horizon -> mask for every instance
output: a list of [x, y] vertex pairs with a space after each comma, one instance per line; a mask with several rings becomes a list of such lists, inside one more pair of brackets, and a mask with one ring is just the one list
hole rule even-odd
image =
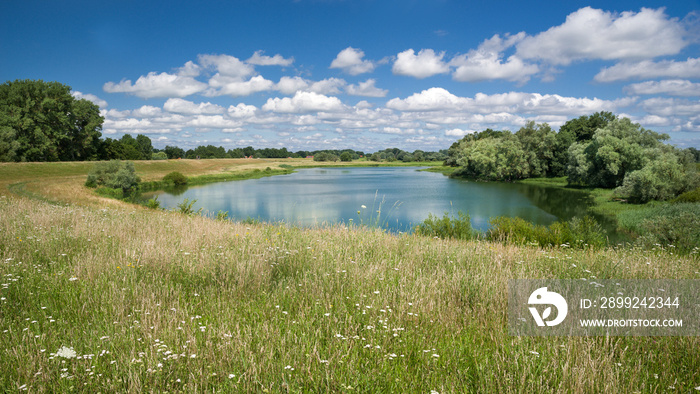
[[474, 4], [446, 0], [434, 2], [293, 0], [279, 1], [190, 4], [182, 2], [101, 4], [78, 1], [66, 5], [36, 1], [16, 2], [0, 5], [0, 48], [7, 55], [0, 66], [3, 81], [34, 79], [59, 82], [72, 87], [74, 96], [95, 102], [104, 117], [103, 138], [120, 138], [125, 134], [145, 134], [159, 150], [168, 145], [188, 150], [201, 145], [287, 149], [291, 152], [351, 149], [368, 153], [395, 147], [410, 152], [444, 150], [465, 135], [487, 129], [516, 131], [527, 122], [547, 123], [556, 131], [565, 121], [604, 110], [627, 118], [647, 129], [669, 134], [673, 146], [700, 148], [700, 1], [694, 0], [675, 5], [653, 0], [640, 4], [632, 1], [510, 4], [505, 2]]

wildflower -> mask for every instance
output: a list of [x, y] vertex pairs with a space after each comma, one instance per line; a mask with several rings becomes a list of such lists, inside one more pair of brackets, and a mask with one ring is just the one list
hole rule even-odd
[[76, 357], [77, 353], [74, 351], [72, 347], [70, 348], [63, 346], [56, 352], [56, 356], [62, 357], [68, 359]]
[[234, 378], [236, 375], [234, 374], [229, 374], [228, 377], [230, 379]]
[[76, 277], [72, 277], [68, 279], [70, 280], [68, 281], [75, 281], [79, 279]]
[[192, 358], [194, 358], [192, 359], [196, 358], [196, 354], [193, 354], [189, 357]]
[[539, 356], [539, 353], [535, 351], [530, 351], [530, 353], [534, 355]]

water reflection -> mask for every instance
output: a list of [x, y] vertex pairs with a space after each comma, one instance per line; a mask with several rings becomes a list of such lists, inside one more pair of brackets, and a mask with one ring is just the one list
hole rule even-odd
[[280, 221], [303, 226], [350, 221], [368, 223], [379, 218], [379, 222], [394, 231], [407, 231], [432, 214], [440, 216], [445, 212], [455, 215], [461, 210], [471, 216], [473, 228], [486, 231], [489, 218], [499, 216], [518, 216], [537, 224], [547, 225], [559, 219], [566, 220], [572, 217], [585, 215], [592, 201], [586, 192], [522, 184], [491, 182], [475, 182], [448, 178], [441, 174], [419, 171], [415, 168], [370, 167], [366, 168], [343, 168], [303, 169], [293, 174], [249, 180], [217, 183], [195, 187], [184, 190], [156, 192], [163, 208], [174, 208], [186, 198], [196, 201], [195, 208], [211, 212], [228, 211], [229, 217], [237, 219], [256, 218], [267, 221]]

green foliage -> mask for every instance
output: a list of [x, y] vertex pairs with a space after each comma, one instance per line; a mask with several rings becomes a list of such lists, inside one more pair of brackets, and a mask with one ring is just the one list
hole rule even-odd
[[490, 227], [485, 236], [489, 240], [522, 244], [536, 244], [540, 246], [595, 247], [604, 247], [607, 241], [604, 230], [596, 220], [591, 217], [587, 216], [583, 218], [574, 218], [565, 222], [556, 222], [548, 226], [536, 225], [518, 217], [497, 217], [490, 220]]
[[581, 142], [591, 140], [596, 130], [606, 127], [610, 122], [616, 119], [616, 117], [613, 113], [602, 111], [588, 116], [583, 116], [568, 121], [560, 128], [559, 133], [572, 136], [574, 141]]
[[474, 238], [475, 234], [471, 227], [470, 216], [460, 211], [457, 218], [451, 218], [447, 212], [440, 218], [431, 214], [419, 225], [414, 230], [416, 234], [427, 236], [432, 236], [442, 238], [450, 238], [466, 240]]
[[221, 221], [227, 220], [229, 215], [228, 211], [218, 211], [216, 215], [216, 220]]
[[202, 212], [203, 208], [198, 209], [200, 210], [194, 211], [193, 206], [197, 201], [196, 199], [191, 201], [187, 198], [185, 198], [183, 202], [178, 204], [177, 203], [178, 209], [177, 211], [186, 215], [192, 215], [199, 214]]
[[278, 166], [281, 168], [286, 169], [291, 169], [294, 167], [288, 164], [282, 164]]
[[463, 140], [460, 144], [457, 153], [457, 164], [462, 167], [453, 174], [457, 176], [464, 176], [477, 179], [488, 180], [503, 180], [510, 181], [529, 177], [530, 171], [529, 154], [525, 152], [517, 138], [512, 134], [505, 132], [502, 136]]
[[700, 202], [700, 188], [699, 188], [694, 189], [694, 190], [683, 193], [673, 200], [672, 201], [672, 202], [679, 203], [695, 203]]
[[176, 186], [182, 186], [187, 185], [188, 181], [187, 177], [179, 172], [175, 171], [174, 171], [162, 177], [164, 182], [172, 183]]
[[554, 152], [558, 149], [556, 134], [547, 123], [536, 125], [534, 121], [530, 121], [515, 134], [524, 152], [530, 168], [527, 177], [543, 177], [552, 175], [552, 171], [555, 166], [554, 163], [555, 157]]
[[343, 152], [340, 156], [340, 160], [344, 162], [348, 162], [352, 161], [352, 155], [348, 152]]
[[153, 152], [152, 159], [153, 160], [167, 160], [168, 158], [167, 154], [165, 152], [161, 151], [160, 152], [154, 153]]
[[98, 158], [102, 124], [104, 120], [97, 105], [87, 100], [78, 100], [72, 96], [70, 87], [57, 82], [46, 82], [39, 80], [18, 80], [0, 85], [0, 161], [57, 161], [94, 160]]
[[697, 253], [700, 245], [700, 204], [694, 203], [680, 203], [676, 204], [663, 204], [645, 213], [645, 217], [640, 222], [638, 230], [640, 236], [636, 242], [646, 248], [652, 248], [656, 246], [671, 247], [681, 253]]
[[638, 124], [634, 124], [627, 118], [611, 120], [605, 127], [595, 131], [591, 140], [587, 142], [579, 142], [572, 144], [569, 150], [569, 164], [567, 172], [570, 182], [587, 186], [609, 188], [621, 186], [626, 175], [631, 172], [642, 168], [663, 151], [670, 148], [664, 148], [662, 141], [669, 139], [668, 135], [657, 133], [643, 128]]
[[693, 163], [688, 162], [684, 164], [682, 159], [676, 154], [681, 152], [665, 152], [639, 170], [631, 172], [624, 178], [623, 185], [616, 189], [616, 194], [628, 198], [631, 203], [645, 203], [652, 200], [668, 200], [679, 194], [697, 187], [700, 182]]
[[339, 160], [339, 157], [331, 153], [325, 152], [319, 152], [314, 155], [313, 160], [316, 161], [322, 161], [320, 162], [326, 161], [330, 161], [334, 162]]
[[133, 162], [122, 162], [117, 160], [113, 160], [108, 162], [100, 162], [95, 165], [88, 175], [85, 185], [91, 187], [103, 186], [114, 189], [120, 189], [125, 193], [135, 188], [141, 180], [136, 174]]
[[160, 201], [158, 200], [158, 196], [155, 196], [155, 197], [148, 200], [145, 205], [149, 208], [154, 209], [159, 209], [160, 207]]

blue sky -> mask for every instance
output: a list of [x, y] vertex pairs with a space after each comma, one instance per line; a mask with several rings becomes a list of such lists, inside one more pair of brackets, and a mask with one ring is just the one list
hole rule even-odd
[[119, 138], [125, 133], [149, 135], [157, 148], [172, 144], [185, 148], [206, 144], [234, 147], [286, 147], [291, 150], [354, 149], [370, 152], [390, 147], [430, 150], [444, 149], [465, 134], [489, 128], [517, 131], [526, 121], [547, 122], [557, 130], [566, 120], [603, 110], [626, 116], [648, 129], [669, 133], [673, 145], [700, 147], [700, 1], [666, 2], [489, 1], [413, 0], [387, 1], [356, 0], [240, 1], [193, 2], [8, 0], [0, 3], [0, 80], [39, 79], [69, 84], [77, 97], [87, 98], [100, 105], [104, 118], [103, 137]]

